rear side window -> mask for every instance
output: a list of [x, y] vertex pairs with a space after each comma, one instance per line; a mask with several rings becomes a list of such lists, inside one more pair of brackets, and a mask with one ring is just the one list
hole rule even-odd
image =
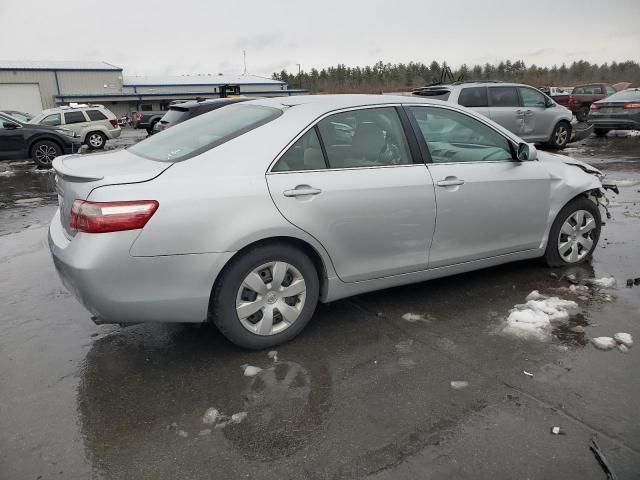
[[282, 111], [276, 108], [254, 105], [241, 104], [215, 110], [178, 125], [165, 131], [160, 135], [150, 137], [129, 148], [130, 152], [152, 160], [168, 162], [177, 162], [191, 158], [263, 125], [282, 115]]
[[68, 112], [64, 113], [65, 123], [66, 124], [82, 123], [87, 121], [82, 111], [77, 111], [75, 112]]
[[531, 88], [523, 87], [519, 87], [520, 93], [522, 98], [523, 106], [526, 107], [534, 107], [545, 108], [546, 104], [546, 99], [543, 94], [538, 91]]
[[170, 107], [167, 113], [161, 119], [163, 123], [176, 124], [181, 122], [187, 119], [189, 115], [189, 110], [184, 108], [178, 107]]
[[468, 88], [463, 88], [459, 96], [458, 103], [466, 107], [488, 107], [488, 101], [486, 87], [472, 87]]
[[97, 110], [87, 110], [86, 113], [90, 120], [93, 121], [97, 121], [106, 120], [107, 118], [103, 113]]
[[515, 87], [489, 87], [489, 95], [491, 103], [491, 106], [498, 107], [519, 107], [519, 98]]
[[327, 168], [318, 136], [315, 128], [312, 128], [295, 142], [280, 158], [272, 170], [274, 172], [293, 171], [314, 170]]

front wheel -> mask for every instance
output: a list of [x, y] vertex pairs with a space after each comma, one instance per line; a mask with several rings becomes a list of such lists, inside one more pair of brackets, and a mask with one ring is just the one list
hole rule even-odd
[[601, 229], [601, 216], [597, 205], [587, 198], [580, 196], [569, 203], [558, 213], [550, 231], [544, 258], [548, 265], [554, 267], [580, 264], [586, 262], [591, 256], [597, 244]]
[[318, 274], [312, 261], [300, 250], [285, 244], [273, 244], [253, 248], [232, 261], [223, 271], [211, 297], [210, 312], [213, 321], [220, 331], [233, 343], [241, 347], [252, 349], [269, 348], [290, 340], [300, 333], [311, 319], [316, 308], [319, 295], [319, 283]]
[[62, 154], [62, 150], [55, 142], [48, 140], [41, 140], [34, 144], [31, 149], [30, 156], [39, 167], [51, 168], [53, 159]]
[[549, 141], [549, 145], [554, 149], [561, 149], [565, 147], [568, 143], [570, 139], [571, 135], [571, 125], [564, 121], [560, 121], [555, 127], [552, 133]]

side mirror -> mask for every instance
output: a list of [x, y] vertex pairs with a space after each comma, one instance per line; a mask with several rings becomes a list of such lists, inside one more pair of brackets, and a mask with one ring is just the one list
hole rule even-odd
[[6, 129], [10, 130], [17, 129], [18, 127], [18, 125], [12, 122], [8, 122], [7, 121], [3, 122], [3, 127]]
[[517, 156], [518, 161], [532, 161], [537, 160], [537, 151], [535, 147], [531, 144], [525, 143], [523, 142], [518, 145]]

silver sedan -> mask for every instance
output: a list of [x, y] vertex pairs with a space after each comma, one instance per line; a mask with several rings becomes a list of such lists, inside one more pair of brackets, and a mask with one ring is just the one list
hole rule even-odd
[[441, 277], [518, 260], [543, 257], [552, 267], [586, 262], [596, 247], [601, 227], [599, 205], [605, 200], [598, 170], [567, 157], [540, 152], [494, 122], [463, 107], [434, 100], [407, 97], [346, 95], [342, 96], [298, 96], [256, 100], [228, 106], [176, 126], [127, 149], [99, 155], [58, 157], [54, 162], [60, 204], [49, 229], [49, 243], [54, 262], [64, 284], [92, 314], [95, 322], [213, 322], [233, 343], [248, 348], [267, 348], [293, 338], [308, 324], [319, 301], [326, 302], [361, 293]]

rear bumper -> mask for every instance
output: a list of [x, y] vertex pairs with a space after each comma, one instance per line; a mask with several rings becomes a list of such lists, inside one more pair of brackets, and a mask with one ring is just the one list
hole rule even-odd
[[121, 128], [119, 127], [107, 131], [110, 139], [115, 139], [120, 137], [122, 132]]
[[104, 321], [123, 323], [152, 322], [186, 322], [193, 323], [205, 321], [207, 317], [210, 293], [214, 282], [221, 269], [232, 256], [233, 252], [147, 257], [132, 257], [128, 251], [140, 232], [136, 231], [117, 232], [105, 234], [77, 234], [71, 241], [66, 235], [61, 224], [58, 210], [50, 224], [48, 241], [54, 264], [64, 286], [97, 318]]

